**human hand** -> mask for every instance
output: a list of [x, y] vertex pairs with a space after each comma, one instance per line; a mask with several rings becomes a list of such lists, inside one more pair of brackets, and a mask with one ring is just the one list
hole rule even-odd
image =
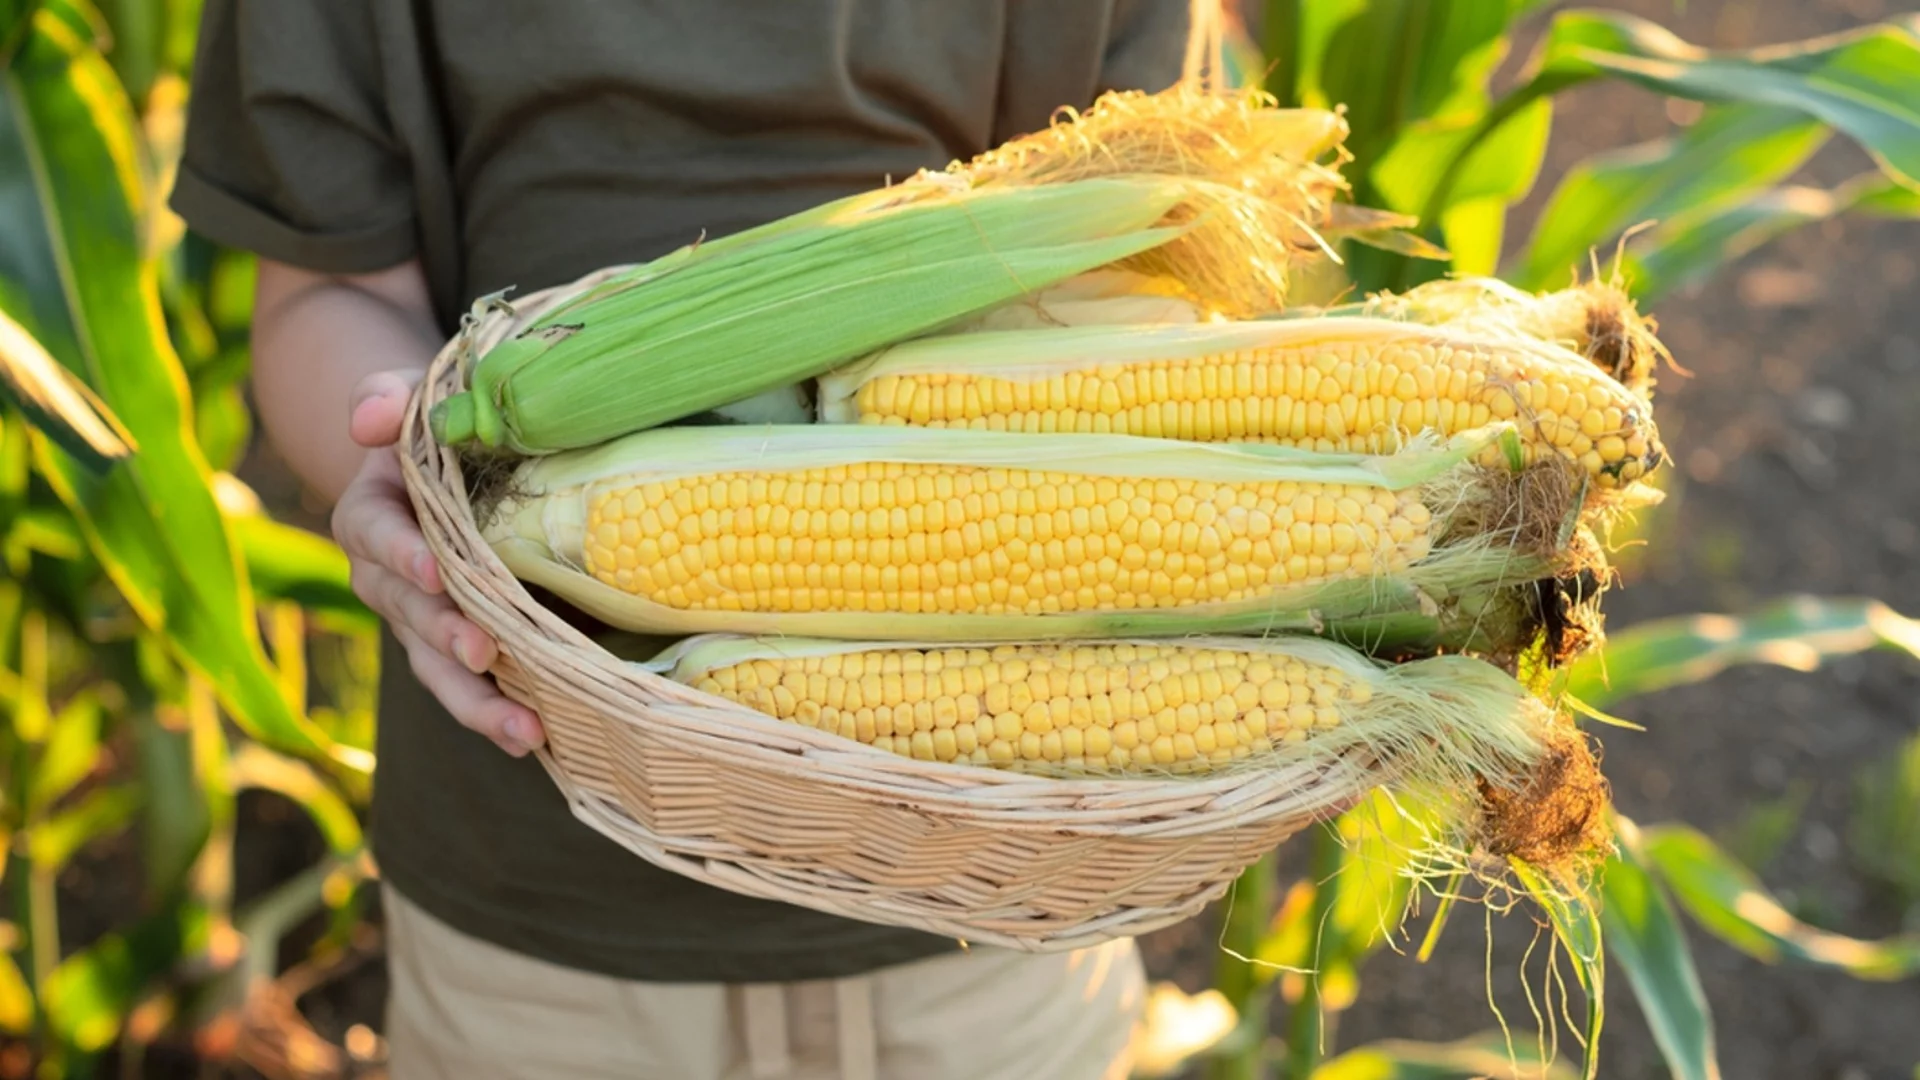
[[505, 697], [486, 674], [498, 656], [497, 644], [484, 630], [463, 616], [445, 594], [436, 559], [427, 546], [407, 494], [395, 449], [411, 390], [420, 372], [385, 372], [365, 377], [353, 390], [349, 430], [354, 442], [370, 450], [357, 474], [336, 503], [332, 517], [333, 534], [350, 559], [353, 591], [387, 621], [407, 653], [413, 674], [462, 725], [488, 738], [515, 757], [523, 756], [544, 743], [544, 732], [535, 712]]

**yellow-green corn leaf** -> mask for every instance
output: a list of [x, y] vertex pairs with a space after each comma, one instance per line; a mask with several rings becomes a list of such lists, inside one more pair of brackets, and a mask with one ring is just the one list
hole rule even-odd
[[24, 327], [0, 310], [0, 400], [12, 403], [41, 431], [90, 471], [99, 472], [132, 453], [134, 440], [109, 407], [67, 369], [59, 365]]
[[1818, 666], [1827, 657], [1884, 648], [1902, 651], [1920, 659], [1920, 622], [1902, 616], [1878, 601], [1800, 596], [1784, 599], [1742, 616], [1707, 614], [1661, 619], [1612, 633], [1602, 651], [1582, 657], [1569, 667], [1565, 691], [1587, 705], [1601, 707], [1642, 693], [1703, 681], [1734, 665], [1754, 663], [1772, 664], [1806, 672]]
[[154, 267], [145, 242], [155, 198], [132, 112], [107, 63], [74, 24], [68, 4], [50, 0], [36, 10], [0, 84], [0, 211], [10, 242], [0, 246], [0, 308], [32, 331], [49, 353], [89, 385], [113, 409], [139, 444], [140, 454], [102, 477], [91, 474], [46, 439], [36, 443], [36, 461], [51, 485], [75, 514], [104, 571], [142, 622], [163, 634], [180, 657], [210, 678], [231, 714], [255, 736], [294, 751], [326, 750], [328, 741], [281, 696], [256, 633], [252, 597], [237, 551], [209, 487], [209, 469], [191, 433], [191, 411], [179, 361], [163, 330]]
[[1718, 270], [1793, 229], [1855, 211], [1879, 218], [1920, 218], [1920, 193], [1874, 171], [1831, 189], [1792, 185], [1762, 191], [1730, 204], [1709, 206], [1678, 215], [1648, 232], [1629, 252], [1624, 272], [1637, 294], [1650, 299], [1694, 285]]
[[1510, 279], [1527, 290], [1559, 287], [1573, 271], [1587, 272], [1590, 252], [1611, 244], [1623, 231], [1646, 221], [1666, 221], [1678, 215], [1741, 201], [1787, 178], [1831, 136], [1828, 129], [1802, 112], [1752, 103], [1711, 106], [1696, 123], [1667, 138], [1598, 154], [1572, 167], [1552, 194]]
[[1602, 881], [1601, 918], [1610, 959], [1623, 970], [1656, 1042], [1675, 1080], [1718, 1080], [1720, 1076], [1711, 1011], [1693, 963], [1691, 951], [1670, 900], [1648, 868], [1639, 841], [1639, 831], [1629, 820], [1618, 820], [1616, 855], [1606, 864]]
[[189, 902], [145, 918], [127, 930], [109, 934], [61, 962], [42, 987], [41, 1000], [48, 1026], [58, 1038], [86, 1054], [108, 1048], [120, 1031], [127, 1014], [155, 981], [186, 958], [206, 948], [212, 925], [205, 907]]
[[1681, 905], [1707, 931], [1742, 952], [1768, 963], [1790, 962], [1837, 969], [1859, 979], [1890, 981], [1920, 975], [1920, 934], [1906, 934], [1878, 941], [1868, 941], [1820, 930], [1794, 918], [1748, 869], [1738, 864], [1701, 832], [1682, 824], [1663, 824], [1642, 828], [1642, 851]]

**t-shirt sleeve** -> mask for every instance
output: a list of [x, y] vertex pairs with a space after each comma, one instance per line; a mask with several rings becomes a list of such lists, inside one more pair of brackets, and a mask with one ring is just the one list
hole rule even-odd
[[219, 243], [322, 273], [364, 273], [391, 267], [414, 255], [417, 244], [413, 192], [408, 164], [392, 131], [384, 101], [375, 26], [365, 0], [207, 0], [204, 6], [183, 154], [170, 205], [196, 230]]
[[1121, 90], [1160, 91], [1172, 86], [1181, 76], [1189, 21], [1189, 0], [1116, 0], [1096, 91]]

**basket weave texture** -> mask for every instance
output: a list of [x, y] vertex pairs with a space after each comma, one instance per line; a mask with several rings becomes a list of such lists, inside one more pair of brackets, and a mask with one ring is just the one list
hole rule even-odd
[[538, 712], [549, 735], [541, 759], [581, 821], [658, 866], [717, 887], [848, 917], [1027, 951], [1071, 949], [1151, 931], [1190, 917], [1226, 891], [1240, 871], [1300, 829], [1342, 810], [1379, 779], [1367, 764], [1345, 759], [1204, 777], [1060, 779], [908, 759], [831, 734], [780, 721], [664, 678], [616, 658], [529, 594], [481, 539], [458, 456], [433, 442], [426, 418], [435, 402], [461, 389], [464, 364], [574, 294], [619, 271], [613, 268], [475, 314], [436, 358], [409, 407], [399, 453], [409, 493], [452, 600], [500, 644], [494, 675], [506, 695]]

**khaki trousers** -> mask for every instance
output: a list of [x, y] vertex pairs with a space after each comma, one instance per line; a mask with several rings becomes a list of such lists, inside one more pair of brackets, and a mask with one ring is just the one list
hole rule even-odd
[[392, 985], [387, 1021], [391, 1080], [978, 1080], [1125, 1080], [1130, 1063], [1128, 1048], [1146, 996], [1143, 970], [1131, 939], [1070, 953], [1035, 955], [982, 947], [842, 980], [760, 985], [635, 983], [554, 965], [461, 934], [389, 889], [384, 891]]

